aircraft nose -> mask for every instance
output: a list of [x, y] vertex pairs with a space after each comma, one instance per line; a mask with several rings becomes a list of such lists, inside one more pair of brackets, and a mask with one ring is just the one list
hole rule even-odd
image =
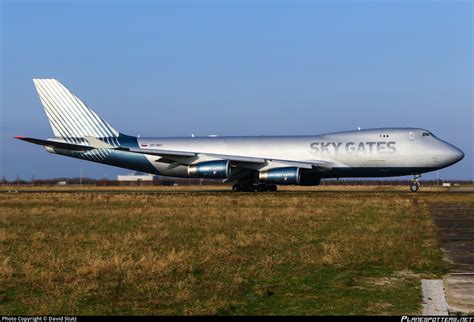
[[463, 159], [465, 155], [464, 155], [463, 151], [458, 148], [454, 148], [457, 150], [456, 153], [456, 162], [457, 162]]
[[447, 144], [446, 150], [446, 156], [448, 160], [447, 161], [451, 164], [453, 164], [463, 159], [464, 158], [464, 154], [463, 151], [456, 147], [450, 144]]

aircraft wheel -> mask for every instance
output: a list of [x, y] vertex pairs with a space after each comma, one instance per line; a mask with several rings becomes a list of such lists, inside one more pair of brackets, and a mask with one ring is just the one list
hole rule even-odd
[[269, 191], [274, 192], [278, 191], [277, 190], [277, 185], [271, 184], [273, 185], [269, 185]]
[[415, 183], [414, 183], [410, 185], [410, 188], [411, 192], [417, 192], [419, 188], [419, 185]]

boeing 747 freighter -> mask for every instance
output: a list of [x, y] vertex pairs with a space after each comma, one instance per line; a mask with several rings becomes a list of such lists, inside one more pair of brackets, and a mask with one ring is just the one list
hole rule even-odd
[[24, 137], [15, 137], [22, 140], [44, 146], [47, 151], [52, 153], [163, 176], [218, 179], [233, 183], [233, 191], [276, 191], [278, 185], [319, 185], [323, 178], [362, 177], [382, 177], [412, 175], [410, 191], [417, 192], [420, 174], [451, 166], [465, 157], [461, 150], [437, 137], [428, 130], [417, 128], [384, 128], [349, 131], [317, 135], [297, 136], [190, 137], [184, 138], [155, 137], [145, 138], [126, 135], [116, 130], [59, 82], [54, 79], [34, 79], [34, 83], [55, 136], [49, 139], [39, 139]]

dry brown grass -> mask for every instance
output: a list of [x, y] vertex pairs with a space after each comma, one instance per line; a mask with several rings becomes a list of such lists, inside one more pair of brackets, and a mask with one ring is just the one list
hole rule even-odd
[[[427, 213], [423, 198], [411, 194], [367, 193], [279, 193], [237, 194], [217, 192], [189, 193], [126, 194], [62, 193], [0, 194], [1, 231], [0, 276], [0, 311], [5, 314], [262, 314], [280, 313], [309, 314], [394, 314], [417, 313], [420, 305], [419, 280], [422, 276], [439, 275], [444, 269], [431, 220]], [[403, 290], [405, 297], [396, 295]]]

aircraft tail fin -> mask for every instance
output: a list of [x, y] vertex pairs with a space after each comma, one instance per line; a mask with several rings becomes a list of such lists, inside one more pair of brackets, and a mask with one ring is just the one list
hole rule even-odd
[[119, 132], [110, 125], [58, 81], [54, 79], [33, 79], [37, 91], [48, 118], [53, 131], [56, 137], [61, 137], [72, 142], [79, 138], [93, 137], [94, 138], [115, 138], [119, 136]]

